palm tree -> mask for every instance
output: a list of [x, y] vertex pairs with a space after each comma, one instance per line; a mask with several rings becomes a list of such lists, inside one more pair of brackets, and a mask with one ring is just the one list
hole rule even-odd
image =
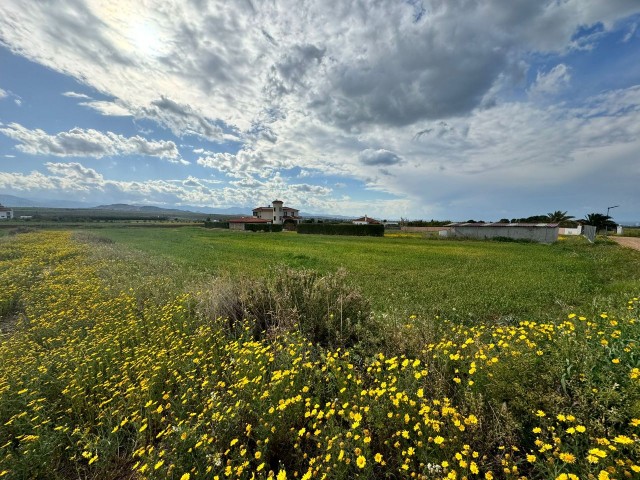
[[548, 222], [553, 223], [558, 223], [560, 224], [564, 222], [568, 222], [575, 218], [574, 216], [568, 215], [567, 216], [567, 211], [555, 211], [555, 212], [547, 214], [548, 220]]
[[609, 227], [614, 228], [618, 225], [610, 219], [613, 218], [604, 214], [596, 213], [589, 213], [584, 219], [580, 220], [583, 223], [594, 226], [599, 230], [605, 229]]

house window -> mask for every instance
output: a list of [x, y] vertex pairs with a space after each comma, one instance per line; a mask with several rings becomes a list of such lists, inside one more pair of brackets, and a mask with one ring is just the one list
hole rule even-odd
[[274, 219], [274, 222], [277, 218], [275, 215], [273, 219]]

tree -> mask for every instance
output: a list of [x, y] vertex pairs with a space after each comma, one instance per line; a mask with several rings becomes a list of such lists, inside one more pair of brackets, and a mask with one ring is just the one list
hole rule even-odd
[[559, 223], [559, 224], [568, 222], [575, 218], [574, 216], [568, 215], [567, 216], [567, 211], [555, 211], [555, 212], [547, 214], [549, 224], [550, 223]]
[[610, 228], [614, 228], [618, 225], [610, 219], [612, 218], [604, 214], [596, 213], [590, 213], [583, 219], [579, 221], [588, 225], [594, 226], [599, 230]]

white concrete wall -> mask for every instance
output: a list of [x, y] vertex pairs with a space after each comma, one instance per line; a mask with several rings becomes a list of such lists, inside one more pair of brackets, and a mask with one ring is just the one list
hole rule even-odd
[[560, 227], [559, 230], [559, 234], [562, 235], [581, 235], [582, 231], [582, 227], [580, 224], [579, 226], [574, 228], [570, 228]]
[[474, 227], [457, 226], [452, 228], [450, 236], [483, 239], [489, 239], [497, 237], [503, 237], [515, 239], [530, 240], [542, 243], [552, 243], [558, 240], [558, 227], [499, 227], [484, 226]]
[[13, 218], [13, 211], [11, 210], [7, 211], [0, 211], [0, 219], [8, 220]]

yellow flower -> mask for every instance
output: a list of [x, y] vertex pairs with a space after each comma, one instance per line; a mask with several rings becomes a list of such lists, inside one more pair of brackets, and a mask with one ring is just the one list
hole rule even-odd
[[529, 454], [528, 453], [527, 458], [526, 456], [528, 462], [533, 463], [536, 461], [537, 457], [535, 455]]
[[280, 470], [277, 475], [276, 480], [286, 480], [287, 476], [286, 471], [284, 470]]
[[569, 453], [564, 452], [559, 454], [559, 457], [563, 462], [571, 464], [575, 462], [576, 459], [574, 455], [570, 453]]
[[444, 438], [441, 436], [436, 436], [433, 441], [438, 445], [442, 444], [444, 442]]
[[632, 444], [633, 442], [633, 440], [627, 436], [625, 435], [618, 435], [612, 440], [616, 443], [625, 445], [628, 444]]
[[361, 455], [357, 457], [356, 463], [359, 468], [364, 468], [366, 464], [366, 458], [363, 456]]
[[610, 478], [609, 473], [605, 470], [601, 470], [598, 475], [598, 480], [609, 480]]
[[381, 454], [380, 453], [376, 453], [374, 457], [374, 459], [377, 463], [381, 463], [383, 458]]
[[185, 473], [181, 476], [180, 480], [189, 480], [191, 476], [190, 473]]
[[254, 456], [256, 460], [260, 459], [262, 455], [260, 451], [256, 451], [254, 455]]

